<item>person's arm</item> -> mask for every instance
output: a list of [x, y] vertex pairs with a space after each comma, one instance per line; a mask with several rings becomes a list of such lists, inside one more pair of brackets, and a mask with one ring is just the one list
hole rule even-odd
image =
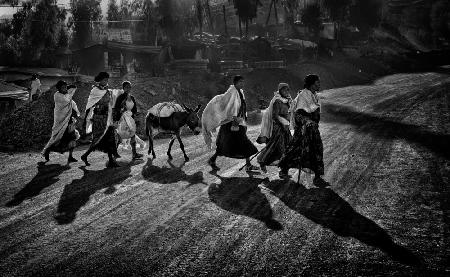
[[120, 119], [121, 112], [123, 99], [124, 95], [122, 94], [118, 96], [113, 109], [113, 121], [119, 121]]
[[279, 122], [282, 126], [286, 126], [289, 127], [289, 121], [283, 117], [279, 115], [281, 108], [281, 102], [278, 100], [276, 100], [273, 105], [273, 109], [272, 113], [273, 119]]
[[138, 111], [137, 108], [137, 104], [134, 96], [131, 96], [132, 100], [134, 104], [133, 109], [132, 107], [132, 112], [133, 116], [137, 115]]
[[65, 93], [65, 96], [69, 101], [72, 100], [73, 97], [75, 93], [77, 88], [73, 86], [69, 86], [67, 93], [66, 95]]
[[72, 106], [73, 109], [76, 113], [78, 118], [80, 117], [80, 113], [76, 103], [72, 100], [71, 100], [73, 105]]

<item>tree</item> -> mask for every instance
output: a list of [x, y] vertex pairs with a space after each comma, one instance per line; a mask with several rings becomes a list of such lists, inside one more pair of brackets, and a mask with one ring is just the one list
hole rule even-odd
[[245, 25], [246, 31], [246, 38], [248, 35], [248, 25], [253, 19], [257, 17], [257, 10], [258, 6], [262, 6], [260, 0], [233, 0], [234, 5], [236, 12], [238, 16], [239, 24], [240, 35], [242, 38], [242, 23], [246, 24]]
[[303, 23], [313, 34], [317, 42], [321, 28], [321, 13], [320, 6], [317, 4], [309, 4], [305, 9], [301, 19]]
[[336, 21], [341, 22], [343, 21], [346, 13], [347, 8], [349, 7], [352, 1], [353, 0], [323, 0], [323, 4], [328, 10], [329, 15], [331, 19]]
[[62, 26], [61, 26], [58, 39], [58, 47], [63, 48], [64, 48], [68, 47], [69, 43], [68, 35], [66, 29]]
[[69, 26], [73, 28], [73, 32], [74, 36], [73, 41], [74, 45], [80, 48], [84, 48], [90, 39], [91, 31], [91, 21], [95, 21], [101, 19], [101, 15], [100, 0], [75, 0], [71, 3], [72, 7], [72, 17]]
[[120, 20], [122, 20], [124, 21], [120, 24], [118, 25], [122, 28], [129, 28], [131, 24], [130, 24], [129, 20], [133, 19], [132, 18], [132, 13], [131, 4], [127, 1], [129, 0], [122, 0], [121, 3], [119, 11], [120, 15]]
[[320, 38], [319, 35], [320, 35], [320, 31], [322, 27], [321, 13], [320, 6], [317, 4], [309, 4], [305, 9], [301, 19], [303, 23], [309, 30], [313, 35], [313, 39], [317, 44], [315, 55], [317, 57], [319, 46], [318, 48]]
[[35, 11], [32, 16], [32, 23], [30, 27], [30, 31], [29, 35], [34, 48], [39, 50], [42, 48], [53, 49], [56, 47], [59, 33], [59, 27], [61, 22], [64, 22], [66, 15], [66, 11], [62, 9], [55, 5], [53, 0], [41, 0], [36, 6]]
[[[108, 5], [107, 16], [107, 20], [110, 21], [117, 21], [121, 20], [121, 16], [120, 14], [118, 5], [116, 4], [116, 0], [109, 0]], [[108, 26], [111, 27], [115, 27], [119, 24], [111, 22], [110, 22], [108, 22]]]
[[430, 14], [430, 25], [433, 32], [433, 38], [436, 48], [438, 43], [438, 38], [442, 36], [448, 40], [450, 37], [450, 24], [449, 26], [450, 18], [450, 5], [448, 1], [444, 0], [441, 0], [434, 3], [431, 9]]
[[350, 7], [350, 14], [349, 20], [351, 24], [358, 27], [362, 33], [366, 33], [372, 28], [377, 26], [381, 19], [381, 3], [377, 0], [356, 0], [355, 4]]
[[15, 13], [13, 16], [12, 23], [11, 21], [12, 27], [12, 31], [13, 35], [17, 37], [21, 35], [23, 29], [27, 21], [31, 20], [32, 9], [32, 5], [31, 2], [24, 2], [22, 5], [22, 9]]
[[278, 17], [277, 6], [278, 0], [271, 0], [271, 2], [269, 6], [269, 11], [266, 20], [266, 26], [267, 26], [269, 22], [272, 9], [273, 6], [274, 11], [275, 21], [277, 25], [278, 23]]
[[340, 26], [344, 20], [347, 10], [352, 1], [353, 0], [323, 0], [323, 4], [325, 8], [327, 8], [329, 15], [331, 19], [337, 22], [337, 29], [336, 31], [338, 44], [340, 40]]
[[203, 9], [202, 5], [201, 0], [196, 0], [195, 6], [196, 10], [196, 12], [198, 23], [199, 28], [201, 36], [202, 36], [203, 30]]
[[158, 7], [154, 1], [150, 0], [136, 0], [131, 2], [130, 8], [133, 15], [135, 17], [138, 19], [142, 19], [144, 21], [136, 23], [136, 29], [140, 31], [146, 35], [145, 39], [149, 42], [152, 38], [155, 42], [155, 46], [157, 43], [157, 35], [161, 18]]
[[299, 2], [296, 0], [282, 0], [281, 3], [284, 8], [286, 16], [285, 24], [288, 29], [289, 27], [291, 36], [296, 37], [298, 37], [298, 32], [295, 26], [295, 17], [298, 11], [299, 7]]

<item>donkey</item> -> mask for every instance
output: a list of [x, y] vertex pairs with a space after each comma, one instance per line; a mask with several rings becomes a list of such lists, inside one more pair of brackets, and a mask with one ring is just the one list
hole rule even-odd
[[167, 153], [169, 160], [172, 160], [171, 151], [172, 145], [177, 138], [181, 149], [184, 155], [185, 161], [189, 161], [189, 157], [186, 155], [183, 143], [180, 136], [180, 129], [186, 124], [193, 132], [196, 135], [200, 134], [201, 129], [199, 123], [198, 111], [200, 110], [201, 106], [200, 104], [193, 110], [182, 103], [182, 105], [185, 111], [179, 112], [174, 112], [168, 117], [159, 117], [152, 115], [154, 114], [147, 113], [146, 120], [146, 133], [149, 138], [149, 145], [148, 154], [152, 154], [154, 160], [156, 157], [153, 145], [153, 138], [156, 134], [160, 133], [167, 133], [172, 134], [172, 138], [169, 143], [169, 147]]

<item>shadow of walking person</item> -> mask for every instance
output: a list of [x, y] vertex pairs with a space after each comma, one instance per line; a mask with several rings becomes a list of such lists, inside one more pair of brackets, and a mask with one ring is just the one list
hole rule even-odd
[[273, 218], [273, 212], [269, 202], [265, 195], [260, 190], [258, 186], [263, 180], [258, 178], [236, 177], [223, 177], [216, 175], [221, 180], [221, 184], [211, 184], [208, 189], [209, 199], [218, 206], [223, 209], [238, 215], [242, 215], [256, 219], [264, 222], [267, 228], [274, 230], [282, 230], [283, 226]]
[[164, 166], [160, 167], [153, 165], [153, 161], [149, 158], [146, 164], [142, 170], [142, 176], [147, 180], [154, 183], [165, 184], [169, 184], [176, 183], [180, 181], [185, 181], [189, 183], [187, 187], [197, 184], [204, 183], [204, 179], [203, 172], [199, 171], [191, 175], [186, 174], [182, 169], [186, 162], [184, 161], [180, 166], [176, 166], [170, 161], [168, 161], [169, 167]]
[[113, 194], [116, 190], [115, 185], [120, 183], [131, 177], [131, 164], [126, 164], [116, 168], [106, 168], [99, 171], [87, 170], [85, 166], [80, 167], [84, 173], [82, 178], [74, 180], [69, 184], [65, 186], [59, 201], [55, 218], [58, 224], [68, 224], [74, 221], [77, 211], [88, 202], [91, 195], [102, 189], [107, 189], [103, 192], [106, 194]]
[[42, 190], [50, 186], [59, 181], [58, 176], [65, 171], [70, 169], [69, 165], [62, 166], [58, 164], [53, 164], [47, 165], [43, 162], [39, 162], [37, 168], [38, 172], [34, 178], [28, 183], [18, 192], [15, 194], [13, 199], [6, 203], [5, 207], [10, 207], [19, 205], [25, 200], [39, 195]]
[[325, 228], [332, 230], [336, 234], [343, 237], [353, 237], [368, 245], [378, 248], [390, 256], [395, 260], [404, 264], [423, 267], [423, 261], [409, 250], [402, 246], [395, 243], [386, 231], [384, 230], [374, 222], [355, 211], [348, 203], [337, 194], [330, 189], [326, 188], [316, 188], [306, 189], [303, 185], [288, 181], [277, 180], [265, 184], [286, 205], [286, 206]]

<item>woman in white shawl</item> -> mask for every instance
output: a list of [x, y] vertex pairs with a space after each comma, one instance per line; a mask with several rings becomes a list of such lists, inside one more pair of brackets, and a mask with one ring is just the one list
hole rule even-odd
[[216, 153], [209, 159], [208, 164], [215, 170], [219, 170], [216, 164], [216, 160], [218, 156], [223, 156], [238, 159], [246, 159], [246, 171], [256, 170], [259, 168], [250, 164], [250, 157], [258, 152], [257, 148], [253, 144], [248, 138], [246, 134], [247, 127], [246, 126], [247, 115], [246, 108], [246, 103], [243, 92], [244, 80], [242, 76], [234, 76], [233, 83], [225, 93], [214, 97], [207, 105], [202, 115], [202, 129], [206, 144], [211, 148], [211, 132], [220, 126], [219, 132], [216, 139]]
[[290, 89], [288, 83], [281, 83], [278, 85], [278, 89], [274, 94], [274, 96], [263, 116], [263, 121], [261, 127], [261, 132], [257, 141], [259, 143], [267, 143], [265, 147], [258, 156], [257, 159], [262, 171], [266, 173], [266, 165], [269, 165], [279, 160], [282, 156], [286, 148], [289, 144], [292, 138], [289, 128], [290, 124], [289, 118], [289, 110], [291, 102]]
[[90, 165], [87, 159], [89, 154], [94, 150], [98, 150], [107, 153], [109, 158], [108, 167], [117, 167], [119, 166], [116, 161], [116, 157], [119, 156], [117, 150], [119, 139], [113, 121], [113, 109], [115, 100], [120, 92], [124, 90], [112, 90], [108, 88], [108, 84], [109, 74], [106, 72], [100, 72], [95, 78], [95, 80], [98, 84], [93, 87], [90, 93], [86, 107], [86, 115], [85, 119], [86, 133], [88, 134], [92, 132], [93, 139], [89, 149], [80, 158], [85, 162], [86, 166]]
[[74, 162], [78, 161], [73, 156], [73, 151], [76, 146], [76, 142], [80, 137], [78, 132], [75, 128], [77, 120], [74, 118], [80, 116], [80, 114], [76, 104], [72, 99], [73, 96], [76, 90], [76, 86], [70, 86], [68, 87], [65, 81], [59, 80], [56, 85], [57, 92], [55, 92], [54, 97], [55, 106], [54, 109], [54, 121], [52, 129], [52, 133], [50, 139], [44, 148], [42, 153], [46, 161], [49, 161], [49, 155], [51, 151], [62, 153], [69, 151], [68, 163]]
[[280, 178], [288, 178], [288, 170], [291, 168], [297, 168], [309, 173], [314, 172], [315, 176], [313, 184], [317, 186], [322, 187], [330, 185], [322, 177], [324, 174], [323, 151], [323, 146], [319, 130], [320, 112], [319, 100], [317, 94], [320, 88], [320, 81], [317, 75], [310, 74], [305, 77], [304, 82], [304, 89], [299, 92], [293, 103], [291, 111], [292, 116], [291, 123], [295, 129], [293, 139], [279, 163], [280, 170]]

